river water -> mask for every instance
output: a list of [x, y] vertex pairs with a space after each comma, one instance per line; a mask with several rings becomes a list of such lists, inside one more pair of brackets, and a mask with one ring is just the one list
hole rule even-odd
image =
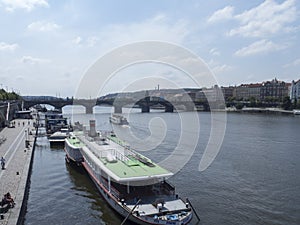
[[[219, 153], [211, 165], [205, 170], [199, 173], [198, 166], [210, 135], [210, 113], [198, 112], [200, 132], [198, 143], [192, 156], [188, 163], [184, 165], [179, 164], [180, 171], [170, 178], [180, 196], [189, 198], [201, 219], [200, 224], [210, 225], [225, 224], [231, 225], [236, 224], [300, 224], [300, 117], [258, 114], [243, 114], [233, 113], [227, 114], [227, 124], [225, 136]], [[104, 201], [84, 170], [65, 164], [63, 148], [51, 148], [46, 137], [39, 137], [35, 151], [31, 179], [27, 211], [25, 216], [24, 225], [92, 224], [97, 225], [103, 224], [112, 225], [120, 224], [122, 220]], [[137, 138], [144, 139], [145, 147], [149, 136], [154, 136], [153, 131], [166, 127], [166, 131], [159, 145], [153, 151], [141, 152], [157, 162], [170, 155], [180, 140], [180, 122], [182, 118], [176, 113], [164, 113], [157, 111], [144, 114], [132, 111], [129, 118], [130, 127], [123, 127], [117, 129], [129, 129]], [[86, 125], [89, 119], [96, 119], [98, 129], [105, 130], [112, 129], [108, 119], [110, 115], [110, 108], [99, 107], [96, 114], [88, 115], [81, 113], [71, 115], [69, 109], [65, 110], [65, 115], [74, 121], [80, 121]], [[188, 118], [192, 118], [188, 112], [180, 114]], [[192, 147], [187, 144], [194, 140], [186, 140], [186, 148]], [[197, 224], [196, 216], [190, 224]], [[153, 130], [149, 129], [149, 123], [152, 123]]]

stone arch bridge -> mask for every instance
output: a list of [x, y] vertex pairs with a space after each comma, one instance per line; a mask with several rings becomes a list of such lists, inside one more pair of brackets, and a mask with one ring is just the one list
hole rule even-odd
[[[93, 107], [97, 105], [101, 105], [114, 106], [114, 113], [122, 113], [122, 107], [130, 107], [141, 108], [141, 112], [145, 113], [146, 112], [150, 112], [150, 108], [164, 108], [166, 112], [173, 112], [176, 107], [180, 105], [185, 107], [186, 111], [193, 111], [196, 105], [200, 105], [192, 101], [179, 101], [171, 102], [162, 98], [158, 97], [145, 97], [141, 99], [136, 100], [129, 98], [109, 98], [87, 99], [58, 98], [52, 97], [37, 96], [35, 97], [29, 97], [23, 98], [22, 103], [23, 107], [27, 109], [36, 105], [48, 104], [52, 106], [56, 109], [61, 110], [64, 106], [71, 105], [80, 105], [86, 107], [86, 114], [93, 114]], [[205, 110], [209, 109], [208, 103], [202, 103], [201, 104]]]

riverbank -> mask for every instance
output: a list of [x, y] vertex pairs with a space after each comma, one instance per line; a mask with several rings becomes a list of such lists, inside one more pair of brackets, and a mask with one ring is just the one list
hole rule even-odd
[[226, 108], [226, 111], [229, 112], [247, 113], [257, 113], [274, 114], [290, 115], [294, 115], [294, 111], [290, 110], [285, 110], [277, 108], [255, 108], [245, 107], [239, 110], [235, 108]]
[[15, 207], [10, 209], [0, 207], [1, 210], [0, 225], [14, 225], [21, 224], [23, 216], [26, 206], [27, 192], [29, 181], [30, 171], [35, 143], [35, 129], [33, 126], [33, 120], [13, 120], [16, 126], [11, 128], [6, 127], [0, 133], [2, 137], [5, 137], [5, 141], [0, 145], [0, 155], [4, 157], [6, 162], [4, 170], [0, 170], [0, 180], [1, 178], [0, 191], [1, 197], [9, 191], [15, 202]]

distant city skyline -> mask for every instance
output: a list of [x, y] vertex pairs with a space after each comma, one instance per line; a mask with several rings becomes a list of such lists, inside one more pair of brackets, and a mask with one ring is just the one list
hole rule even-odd
[[[294, 80], [288, 81], [277, 79], [277, 77], [274, 77], [273, 79], [261, 81], [247, 83], [243, 83], [232, 85], [221, 85], [215, 84], [221, 87], [237, 87], [245, 85], [247, 86], [250, 85], [260, 85], [267, 82], [272, 82], [270, 81], [276, 80], [280, 82], [284, 82], [287, 84], [291, 85], [293, 81], [298, 82], [296, 81], [300, 81], [300, 78]], [[106, 95], [122, 93], [127, 93], [143, 91], [151, 90], [152, 91], [159, 90], [163, 91], [164, 90], [177, 90], [179, 89], [175, 87], [171, 87], [167, 88], [166, 87], [162, 87], [158, 84], [152, 88], [140, 89], [121, 92], [123, 91], [116, 91], [108, 92], [103, 95], [97, 97], [105, 96]], [[59, 92], [52, 95], [51, 93], [46, 95], [38, 95], [40, 94], [34, 95], [29, 95], [23, 94], [23, 96], [45, 96], [61, 98], [68, 97], [75, 97], [73, 96], [62, 96]], [[14, 92], [18, 94], [22, 95], [20, 92], [12, 87], [7, 87], [9, 86], [2, 85], [0, 88], [8, 92]], [[208, 89], [213, 88], [213, 86], [209, 87], [204, 86], [200, 87], [190, 87], [186, 86], [188, 87], [184, 87], [178, 88], [181, 89]]]
[[[71, 0], [59, 1], [37, 0], [0, 0], [0, 23], [3, 29], [0, 38], [0, 83], [2, 88], [26, 95], [74, 96], [84, 74], [93, 63], [103, 55], [120, 46], [134, 42], [153, 40], [169, 42], [188, 49], [204, 60], [214, 74], [219, 85], [226, 86], [267, 81], [275, 78], [287, 82], [300, 79], [299, 11], [300, 1], [290, 0], [265, 0], [243, 1], [233, 0], [224, 2], [215, 0], [204, 2], [193, 0], [186, 2], [176, 0], [140, 2], [136, 0], [122, 1], [77, 1]], [[169, 88], [173, 85], [181, 87], [196, 87], [192, 79], [182, 72], [168, 66], [151, 63], [153, 64], [132, 65], [117, 72], [109, 82], [105, 83], [104, 92], [109, 93], [119, 92], [133, 83], [147, 78], [147, 82], [139, 82], [140, 89], [154, 89], [157, 77], [163, 78], [165, 83], [160, 82], [162, 88]], [[154, 82], [148, 82], [150, 77]]]

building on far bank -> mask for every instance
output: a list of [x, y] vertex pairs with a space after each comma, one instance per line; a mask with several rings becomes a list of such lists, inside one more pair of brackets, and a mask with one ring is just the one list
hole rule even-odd
[[249, 100], [251, 97], [256, 99], [259, 100], [261, 99], [261, 95], [262, 83], [258, 83], [252, 84], [252, 83], [250, 84], [242, 84], [239, 86], [235, 87], [234, 97], [239, 100]]
[[293, 103], [295, 100], [298, 101], [300, 100], [300, 78], [298, 81], [294, 81], [294, 79], [291, 84], [290, 93], [290, 98]]
[[224, 89], [223, 87], [221, 88], [216, 85], [210, 88], [203, 88], [197, 92], [196, 92], [195, 96], [195, 100], [198, 101], [207, 102], [205, 101], [214, 102], [223, 101], [225, 98]]
[[223, 93], [224, 98], [226, 101], [233, 97], [235, 88], [234, 86], [224, 87], [222, 85], [221, 89]]
[[284, 97], [289, 96], [291, 84], [283, 81], [278, 81], [276, 78], [272, 80], [260, 83], [242, 84], [238, 86], [234, 87], [233, 93], [233, 97], [238, 100], [246, 100], [246, 101], [252, 98], [253, 98], [260, 101], [264, 101], [268, 99], [277, 99], [278, 101], [282, 101]]
[[277, 100], [282, 101], [284, 97], [289, 96], [289, 86], [292, 84], [282, 81], [278, 81], [276, 78], [271, 81], [267, 81], [262, 83], [262, 86], [260, 94], [260, 98], [261, 100], [265, 100], [268, 98], [279, 99]]

